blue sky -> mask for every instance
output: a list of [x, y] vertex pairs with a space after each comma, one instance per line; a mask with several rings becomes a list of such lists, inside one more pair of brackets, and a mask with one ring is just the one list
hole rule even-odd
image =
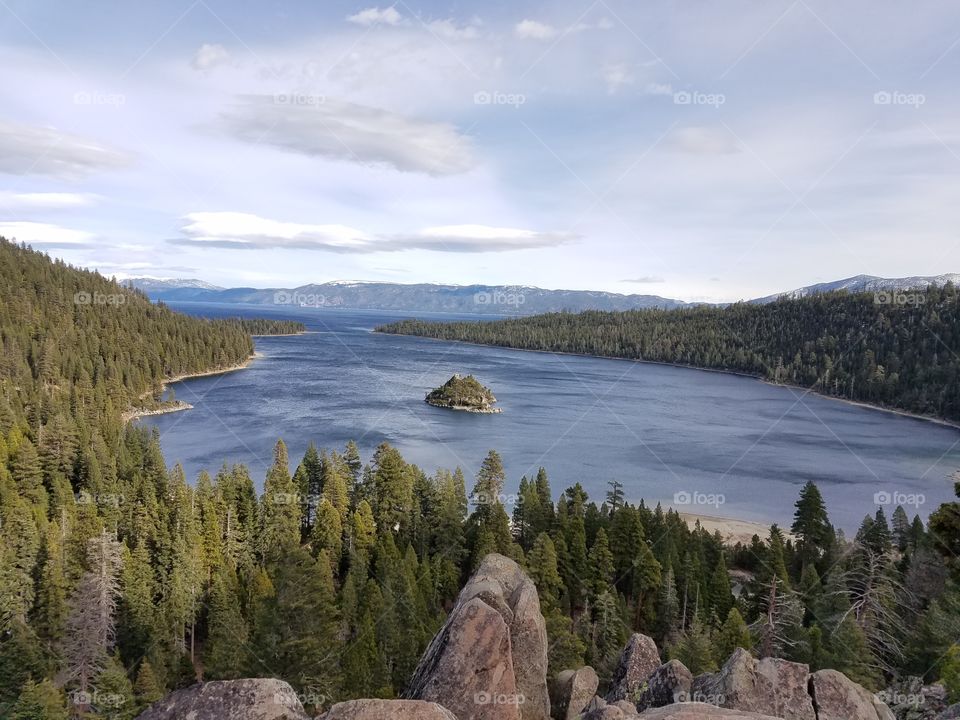
[[214, 0], [79, 3], [0, 0], [0, 234], [17, 237], [68, 261], [120, 276], [195, 277], [223, 285], [286, 286], [337, 279], [515, 284], [655, 294], [692, 300], [729, 301], [861, 273], [889, 276], [936, 274], [960, 270], [960, 96], [960, 6], [953, 2], [632, 2], [470, 3], [218, 2]]

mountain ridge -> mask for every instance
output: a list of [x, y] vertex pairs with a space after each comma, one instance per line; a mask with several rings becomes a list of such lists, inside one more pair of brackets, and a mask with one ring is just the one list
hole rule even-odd
[[[605, 310], [614, 311], [655, 308], [671, 309], [709, 305], [723, 306], [728, 303], [690, 302], [656, 295], [615, 293], [607, 291], [548, 289], [527, 285], [514, 285], [414, 283], [408, 284], [377, 281], [339, 280], [306, 284], [292, 288], [221, 287], [195, 279], [132, 278], [124, 282], [142, 291], [155, 301], [237, 303], [261, 305], [288, 305], [308, 307], [413, 312], [442, 312], [468, 314], [530, 315], [563, 311]], [[960, 273], [945, 273], [940, 275], [887, 278], [863, 274], [829, 282], [819, 283], [744, 301], [753, 304], [764, 304], [787, 298], [800, 298], [831, 291], [866, 292], [900, 292], [911, 289], [920, 290], [933, 286], [940, 287], [948, 283], [960, 284]]]

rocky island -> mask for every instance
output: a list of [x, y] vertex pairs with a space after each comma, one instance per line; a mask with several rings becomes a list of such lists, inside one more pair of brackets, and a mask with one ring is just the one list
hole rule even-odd
[[470, 412], [483, 413], [499, 413], [502, 409], [493, 407], [496, 399], [490, 389], [484, 386], [471, 375], [464, 377], [456, 373], [446, 383], [426, 394], [425, 401], [429, 404], [439, 407]]

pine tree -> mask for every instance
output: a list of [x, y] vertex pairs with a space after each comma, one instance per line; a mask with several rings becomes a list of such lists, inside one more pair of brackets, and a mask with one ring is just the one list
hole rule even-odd
[[141, 712], [158, 700], [164, 696], [164, 690], [149, 660], [144, 659], [140, 665], [134, 685], [134, 693], [138, 712]]
[[63, 693], [49, 679], [36, 683], [30, 679], [24, 686], [16, 702], [10, 712], [9, 720], [67, 720], [68, 712]]
[[95, 679], [94, 685], [95, 689], [92, 698], [92, 709], [98, 718], [105, 720], [132, 720], [136, 714], [136, 705], [132, 685], [123, 667], [116, 658], [111, 657]]
[[679, 642], [671, 651], [672, 657], [679, 660], [695, 675], [717, 670], [717, 662], [713, 654], [713, 646], [708, 629], [704, 628], [699, 618], [695, 615], [690, 625], [681, 635]]
[[726, 618], [715, 639], [716, 648], [715, 659], [722, 664], [738, 647], [750, 651], [754, 645], [747, 625], [736, 607], [731, 607]]
[[337, 509], [325, 496], [317, 507], [316, 521], [311, 532], [311, 545], [315, 556], [322, 551], [326, 551], [332, 563], [331, 570], [335, 575], [339, 575], [340, 560], [343, 550], [343, 531], [341, 521], [341, 516]]
[[808, 481], [803, 488], [795, 505], [794, 521], [791, 527], [791, 532], [798, 537], [798, 550], [803, 564], [815, 563], [820, 559], [821, 549], [827, 546], [833, 533], [822, 496], [817, 486], [812, 481]]
[[208, 633], [204, 651], [204, 666], [206, 675], [212, 679], [235, 679], [243, 676], [248, 649], [249, 630], [242, 614], [238, 582], [234, 571], [228, 566], [222, 566], [214, 576], [209, 599], [208, 626]]
[[298, 498], [288, 469], [287, 448], [281, 439], [276, 445], [274, 452], [274, 463], [267, 474], [260, 506], [261, 510], [259, 535], [261, 556], [268, 562], [275, 562], [300, 546], [300, 511]]
[[724, 553], [721, 552], [716, 566], [711, 576], [708, 588], [709, 598], [709, 607], [719, 617], [726, 617], [733, 605], [734, 600], [731, 589]]
[[590, 572], [590, 583], [592, 596], [596, 597], [608, 591], [614, 578], [614, 558], [609, 546], [606, 532], [600, 527], [589, 554], [588, 561]]

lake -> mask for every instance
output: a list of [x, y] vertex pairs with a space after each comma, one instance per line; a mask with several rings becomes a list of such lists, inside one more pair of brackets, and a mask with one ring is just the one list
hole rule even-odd
[[[953, 495], [951, 473], [960, 467], [960, 430], [854, 405], [734, 375], [653, 364], [482, 347], [373, 333], [374, 326], [403, 317], [395, 314], [287, 307], [170, 303], [175, 310], [202, 316], [276, 317], [303, 321], [311, 332], [300, 336], [256, 338], [257, 358], [244, 370], [172, 383], [177, 398], [195, 405], [192, 410], [144, 418], [137, 422], [158, 428], [167, 462], [182, 464], [191, 480], [204, 468], [214, 473], [224, 461], [245, 463], [261, 486], [278, 437], [288, 444], [293, 469], [311, 440], [321, 447], [341, 449], [350, 438], [357, 441], [366, 462], [379, 442], [387, 441], [427, 472], [459, 466], [472, 478], [489, 448], [501, 453], [508, 475], [507, 494], [515, 492], [520, 477], [546, 467], [555, 496], [577, 481], [599, 503], [612, 479], [623, 483], [628, 500], [672, 505], [683, 511], [790, 525], [797, 492], [808, 479], [820, 485], [833, 523], [850, 533], [880, 502], [889, 516], [899, 501], [911, 516], [926, 516]], [[503, 413], [487, 415], [450, 411], [425, 404], [424, 395], [457, 372], [474, 375], [495, 393]], [[431, 319], [478, 319], [424, 314]]]

